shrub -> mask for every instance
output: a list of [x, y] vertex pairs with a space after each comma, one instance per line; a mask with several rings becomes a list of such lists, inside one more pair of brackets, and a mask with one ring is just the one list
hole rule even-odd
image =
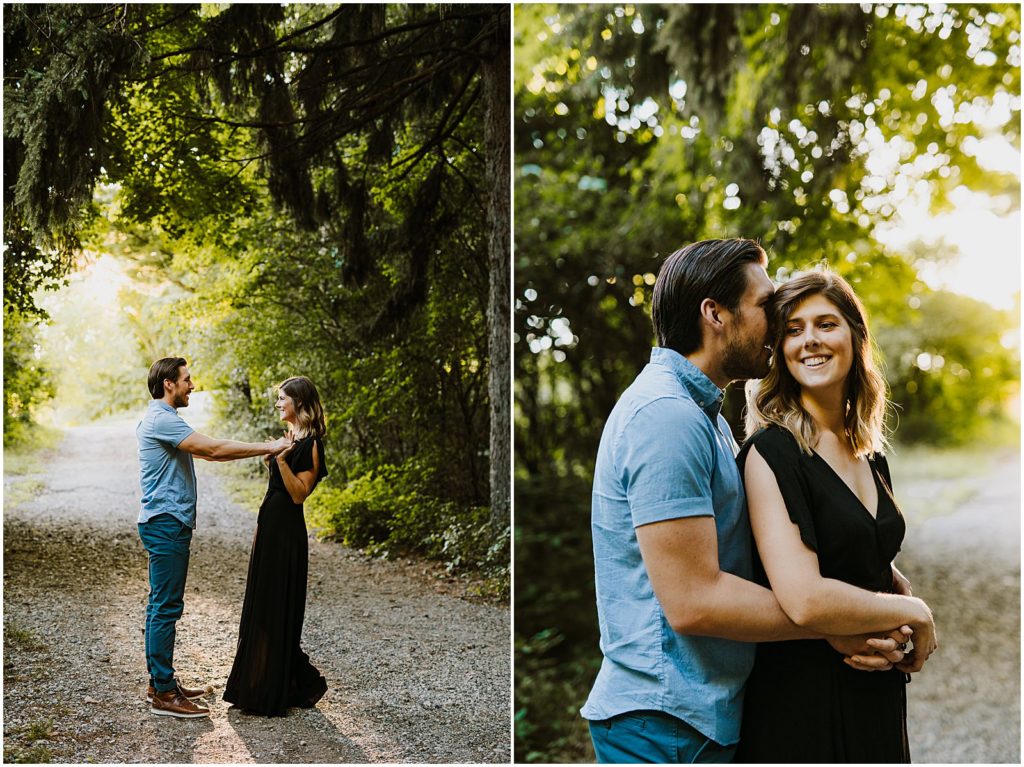
[[349, 482], [344, 488], [335, 488], [328, 485], [319, 488], [307, 501], [307, 515], [313, 526], [321, 528], [321, 536], [339, 540], [348, 546], [360, 548], [387, 541], [390, 531], [388, 522], [396, 514], [396, 498], [390, 490], [394, 466], [384, 466]]
[[[585, 700], [601, 661], [593, 653], [565, 647], [564, 636], [548, 629], [528, 639], [517, 634], [515, 641], [515, 761], [523, 763], [586, 763], [595, 761], [587, 724], [579, 714], [579, 709]], [[556, 661], [552, 656], [565, 656]]]
[[488, 577], [508, 580], [510, 569], [510, 534], [508, 529], [495, 534], [490, 525], [489, 507], [467, 506], [431, 495], [431, 475], [414, 459], [400, 466], [382, 465], [339, 488], [330, 486], [327, 481], [308, 500], [306, 506], [307, 519], [322, 537], [339, 540], [349, 546], [366, 549], [372, 555], [387, 556], [397, 553], [415, 553], [443, 561], [449, 572], [460, 570], [480, 570]]
[[12, 307], [4, 306], [4, 352], [3, 356], [4, 386], [3, 445], [7, 447], [28, 441], [36, 424], [36, 415], [39, 407], [53, 397], [54, 388], [49, 372], [38, 361], [35, 354], [37, 318], [25, 317]]

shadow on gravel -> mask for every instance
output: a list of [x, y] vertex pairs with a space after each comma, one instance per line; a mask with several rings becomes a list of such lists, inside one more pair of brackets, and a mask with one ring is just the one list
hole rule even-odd
[[146, 733], [146, 738], [155, 743], [156, 755], [136, 755], [141, 760], [159, 762], [190, 762], [194, 760], [194, 756], [201, 752], [203, 740], [215, 731], [216, 727], [213, 721], [207, 718], [203, 719], [184, 720], [167, 717], [151, 717], [152, 723], [159, 723]]
[[[287, 717], [283, 720], [279, 718], [273, 720], [248, 714], [233, 706], [227, 710], [227, 723], [255, 761], [264, 762], [291, 762], [297, 756], [301, 756], [305, 763], [352, 764], [373, 762], [360, 747], [340, 732], [331, 720], [315, 709], [307, 710], [290, 709]], [[290, 751], [289, 755], [260, 753], [267, 748], [265, 736], [257, 736], [257, 730], [273, 726], [282, 721], [286, 721]], [[318, 748], [305, 750], [310, 742], [318, 742]]]

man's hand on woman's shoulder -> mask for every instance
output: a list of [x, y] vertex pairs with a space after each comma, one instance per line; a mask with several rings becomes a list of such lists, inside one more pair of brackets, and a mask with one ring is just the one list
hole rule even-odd
[[272, 441], [268, 441], [268, 447], [270, 450], [270, 454], [276, 456], [293, 445], [294, 443], [289, 434], [287, 435]]

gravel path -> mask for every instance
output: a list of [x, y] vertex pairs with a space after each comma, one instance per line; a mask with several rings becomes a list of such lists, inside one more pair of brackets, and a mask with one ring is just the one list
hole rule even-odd
[[41, 475], [5, 476], [4, 539], [4, 761], [210, 763], [510, 762], [510, 633], [508, 608], [462, 599], [459, 586], [439, 577], [438, 568], [422, 562], [379, 562], [336, 544], [310, 541], [310, 576], [303, 646], [328, 680], [329, 691], [314, 710], [291, 709], [287, 718], [272, 719], [243, 715], [218, 697], [232, 662], [255, 514], [228, 501], [209, 465], [197, 460], [200, 501], [183, 617], [178, 626], [175, 665], [183, 684], [214, 683], [209, 720], [178, 720], [150, 715], [144, 699], [146, 680], [142, 630], [147, 593], [146, 558], [135, 528], [139, 493], [133, 417], [69, 429], [60, 448], [47, 454]]
[[930, 604], [936, 619], [940, 647], [908, 688], [908, 728], [914, 762], [947, 763], [1020, 763], [1020, 638], [1020, 502], [1020, 454], [999, 457], [978, 480], [978, 492], [953, 514], [928, 518], [919, 524], [910, 519], [906, 543], [897, 563], [912, 582], [914, 593]]

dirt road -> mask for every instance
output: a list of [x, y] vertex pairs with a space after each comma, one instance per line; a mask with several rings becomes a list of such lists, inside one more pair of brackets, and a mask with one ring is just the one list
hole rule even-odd
[[142, 632], [147, 594], [146, 557], [135, 529], [139, 492], [133, 417], [70, 429], [60, 447], [46, 454], [40, 473], [5, 476], [4, 529], [4, 761], [218, 763], [277, 762], [508, 762], [510, 758], [509, 610], [467, 600], [424, 563], [374, 561], [336, 544], [311, 542], [309, 587], [303, 645], [331, 688], [314, 710], [291, 709], [284, 719], [245, 716], [218, 698], [232, 661], [255, 514], [229, 501], [209, 465], [197, 460], [200, 499], [183, 618], [178, 625], [175, 664], [183, 684], [210, 683], [218, 686], [209, 700], [212, 716], [206, 720], [178, 720], [150, 715], [144, 699], [146, 679]]
[[912, 758], [916, 762], [949, 763], [1020, 763], [1020, 455], [1016, 453], [997, 457], [978, 477], [976, 493], [952, 514], [927, 518], [918, 524], [911, 517], [904, 549], [896, 562], [913, 583], [914, 593], [927, 601], [935, 614], [940, 646], [937, 652], [908, 687], [909, 731]]

